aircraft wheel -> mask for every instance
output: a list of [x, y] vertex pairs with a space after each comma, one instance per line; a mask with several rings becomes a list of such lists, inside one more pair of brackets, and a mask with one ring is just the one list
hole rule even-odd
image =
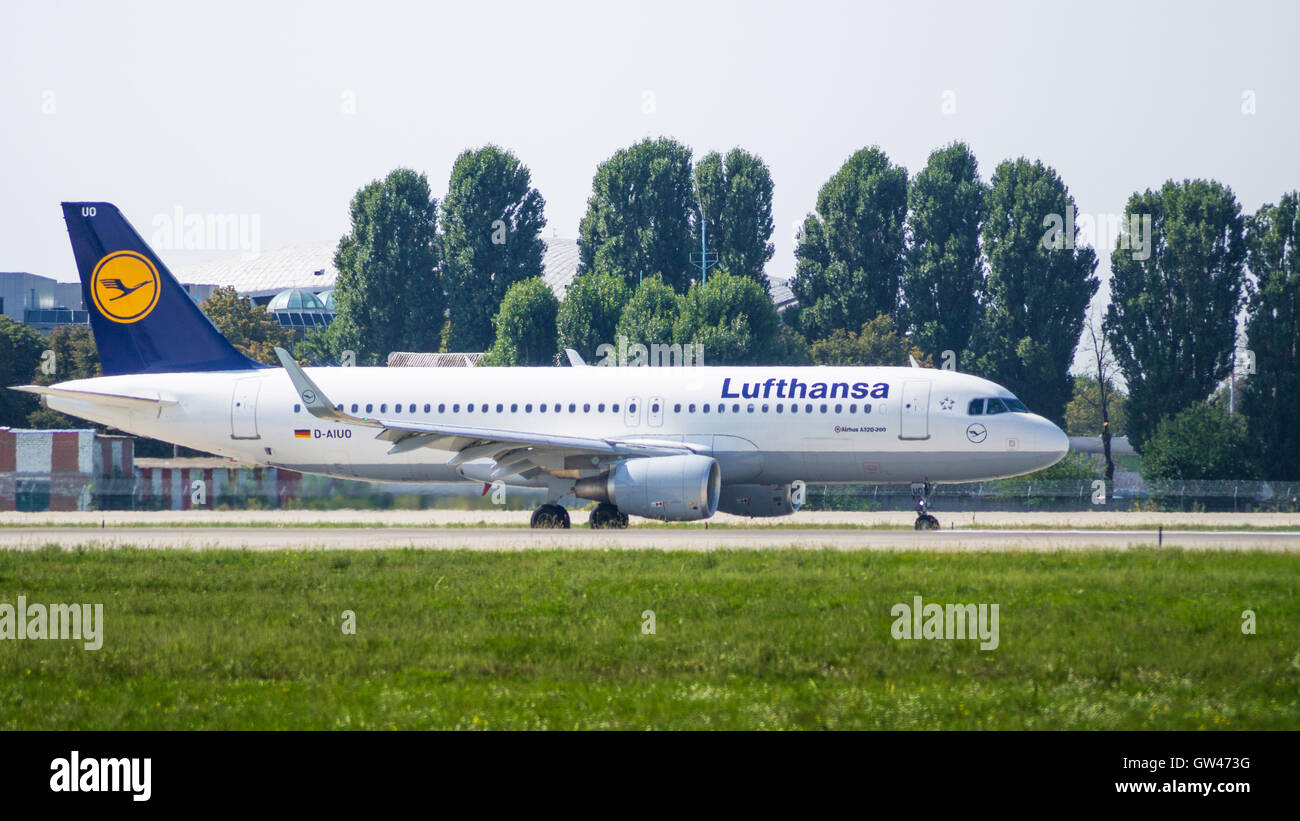
[[535, 510], [531, 518], [530, 527], [534, 529], [568, 529], [570, 525], [570, 518], [566, 509], [560, 505], [546, 504]]
[[940, 524], [936, 517], [929, 514], [924, 514], [918, 517], [914, 525], [914, 530], [939, 530]]

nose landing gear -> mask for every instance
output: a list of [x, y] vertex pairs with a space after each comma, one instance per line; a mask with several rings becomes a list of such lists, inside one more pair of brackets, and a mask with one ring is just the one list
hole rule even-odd
[[917, 518], [914, 524], [914, 529], [919, 531], [926, 530], [939, 530], [940, 524], [936, 517], [928, 513], [929, 499], [933, 491], [933, 485], [927, 481], [923, 483], [913, 483], [912, 488], [913, 497], [917, 499]]

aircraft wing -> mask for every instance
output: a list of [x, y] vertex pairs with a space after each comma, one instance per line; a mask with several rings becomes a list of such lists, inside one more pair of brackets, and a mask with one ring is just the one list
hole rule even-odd
[[520, 473], [529, 478], [544, 469], [563, 469], [563, 457], [588, 455], [614, 459], [695, 453], [705, 448], [700, 445], [678, 441], [637, 438], [597, 438], [428, 422], [406, 419], [386, 419], [356, 416], [338, 409], [284, 349], [276, 348], [276, 352], [308, 412], [321, 420], [377, 428], [376, 438], [392, 443], [389, 455], [426, 447], [455, 452], [449, 463], [453, 465], [484, 458], [498, 462], [492, 478]]

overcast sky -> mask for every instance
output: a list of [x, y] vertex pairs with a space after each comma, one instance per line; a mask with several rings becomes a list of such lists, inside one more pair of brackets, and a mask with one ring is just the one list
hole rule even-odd
[[[914, 175], [932, 149], [959, 138], [973, 146], [985, 178], [1007, 157], [1039, 158], [1059, 171], [1084, 214], [1120, 213], [1129, 194], [1172, 178], [1209, 177], [1231, 186], [1247, 212], [1300, 185], [1300, 3], [985, 3], [657, 2], [641, 3], [291, 3], [3, 2], [0, 8], [0, 269], [76, 279], [58, 203], [63, 200], [112, 200], [148, 239], [154, 215], [236, 213], [258, 217], [261, 248], [336, 241], [347, 228], [347, 205], [356, 188], [400, 165], [426, 172], [436, 197], [443, 197], [452, 161], [461, 150], [493, 141], [518, 153], [546, 201], [547, 235], [575, 238], [596, 166], [611, 153], [646, 136], [672, 135], [702, 153], [740, 146], [764, 157], [775, 180], [776, 251], [768, 273], [793, 272], [793, 226], [813, 207], [817, 190], [853, 151], [875, 143]], [[162, 256], [174, 268], [230, 252], [164, 249]]]

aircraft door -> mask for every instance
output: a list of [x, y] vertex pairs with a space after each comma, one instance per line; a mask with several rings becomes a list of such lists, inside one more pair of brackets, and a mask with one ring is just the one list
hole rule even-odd
[[231, 415], [231, 439], [260, 439], [257, 426], [256, 415], [257, 398], [260, 388], [260, 378], [237, 380], [232, 394]]
[[661, 397], [649, 397], [647, 420], [649, 425], [656, 427], [662, 426], [664, 415], [664, 399]]
[[627, 397], [624, 406], [624, 417], [625, 425], [629, 427], [636, 427], [640, 425], [641, 405], [639, 397]]
[[929, 439], [928, 422], [928, 408], [931, 386], [930, 381], [905, 381], [900, 408], [901, 417], [899, 439]]

